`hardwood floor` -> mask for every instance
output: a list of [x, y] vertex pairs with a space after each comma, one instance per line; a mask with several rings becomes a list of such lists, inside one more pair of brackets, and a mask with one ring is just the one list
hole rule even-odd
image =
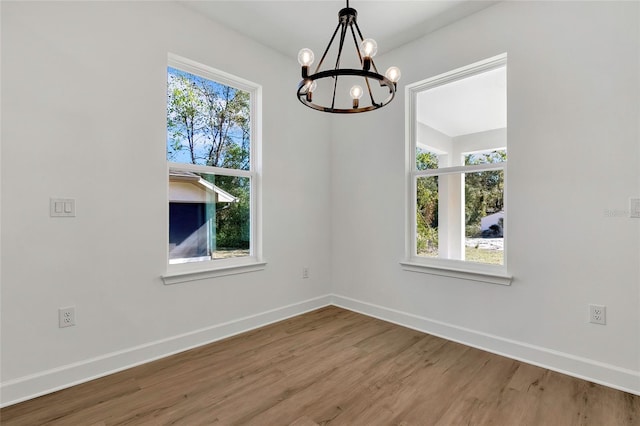
[[285, 425], [293, 426], [350, 425], [640, 425], [640, 397], [495, 355], [335, 307], [328, 307], [272, 325], [3, 409], [0, 413], [2, 425], [232, 425]]

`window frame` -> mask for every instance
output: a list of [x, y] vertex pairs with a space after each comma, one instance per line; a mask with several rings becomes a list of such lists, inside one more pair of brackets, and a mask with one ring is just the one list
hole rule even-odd
[[[171, 284], [255, 271], [264, 269], [266, 264], [262, 254], [262, 215], [261, 211], [262, 177], [262, 87], [258, 84], [183, 57], [169, 53], [167, 66], [249, 93], [250, 97], [250, 170], [221, 168], [187, 163], [177, 163], [166, 160], [166, 175], [165, 233], [166, 249], [165, 254], [166, 272], [162, 277], [165, 284]], [[250, 179], [250, 239], [249, 256], [181, 263], [169, 263], [169, 174], [171, 169], [190, 172], [224, 176], [246, 177]]]
[[405, 254], [404, 260], [399, 262], [404, 270], [503, 285], [510, 285], [513, 277], [508, 273], [507, 252], [507, 232], [508, 222], [505, 215], [503, 265], [492, 265], [460, 260], [426, 257], [417, 255], [417, 222], [416, 218], [417, 200], [417, 179], [420, 177], [494, 170], [504, 170], [504, 199], [505, 213], [507, 209], [507, 162], [446, 167], [434, 169], [418, 170], [416, 162], [417, 134], [417, 95], [426, 90], [508, 65], [506, 53], [405, 86], [405, 145], [406, 153], [405, 164], [406, 176]]

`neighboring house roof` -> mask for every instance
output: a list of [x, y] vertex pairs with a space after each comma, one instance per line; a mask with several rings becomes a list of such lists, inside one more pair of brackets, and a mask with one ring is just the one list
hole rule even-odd
[[493, 213], [481, 218], [481, 230], [486, 230], [487, 228], [488, 230], [491, 225], [498, 224], [499, 220], [499, 219], [504, 218], [504, 212], [503, 210]]
[[[187, 191], [181, 191], [176, 187], [181, 184], [190, 184], [202, 192], [215, 194], [215, 202], [225, 202], [230, 203], [239, 202], [238, 198], [202, 178], [196, 173], [180, 170], [170, 169], [169, 174], [170, 196], [170, 201], [183, 201], [190, 202], [205, 201], [204, 197], [198, 197], [193, 194], [188, 194]], [[172, 189], [172, 183], [174, 184]]]
[[484, 216], [484, 218], [491, 218], [498, 217], [496, 218], [504, 217], [504, 211], [503, 210]]

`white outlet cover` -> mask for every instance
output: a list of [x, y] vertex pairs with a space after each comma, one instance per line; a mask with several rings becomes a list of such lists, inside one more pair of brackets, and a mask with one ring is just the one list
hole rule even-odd
[[600, 305], [595, 305], [591, 304], [593, 305], [589, 305], [589, 322], [596, 324], [606, 325], [606, 306]]
[[58, 310], [59, 328], [63, 328], [73, 326], [75, 325], [75, 307], [68, 307], [64, 308], [59, 308]]

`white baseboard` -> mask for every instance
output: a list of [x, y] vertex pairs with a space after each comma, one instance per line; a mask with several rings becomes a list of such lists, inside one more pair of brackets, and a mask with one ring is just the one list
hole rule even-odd
[[404, 312], [334, 294], [332, 298], [332, 304], [346, 309], [453, 341], [503, 356], [613, 388], [634, 394], [640, 395], [640, 371], [635, 371], [534, 345], [484, 333], [474, 330], [453, 325]]
[[331, 304], [331, 295], [326, 295], [223, 323], [120, 351], [107, 354], [101, 356], [4, 382], [0, 386], [0, 408], [82, 383], [139, 365], [213, 342], [317, 309]]
[[561, 352], [480, 332], [338, 295], [326, 295], [260, 313], [131, 348], [0, 383], [0, 407], [4, 407], [85, 382], [229, 337], [326, 306], [333, 305], [490, 352], [634, 394], [640, 395], [640, 372], [626, 369]]

